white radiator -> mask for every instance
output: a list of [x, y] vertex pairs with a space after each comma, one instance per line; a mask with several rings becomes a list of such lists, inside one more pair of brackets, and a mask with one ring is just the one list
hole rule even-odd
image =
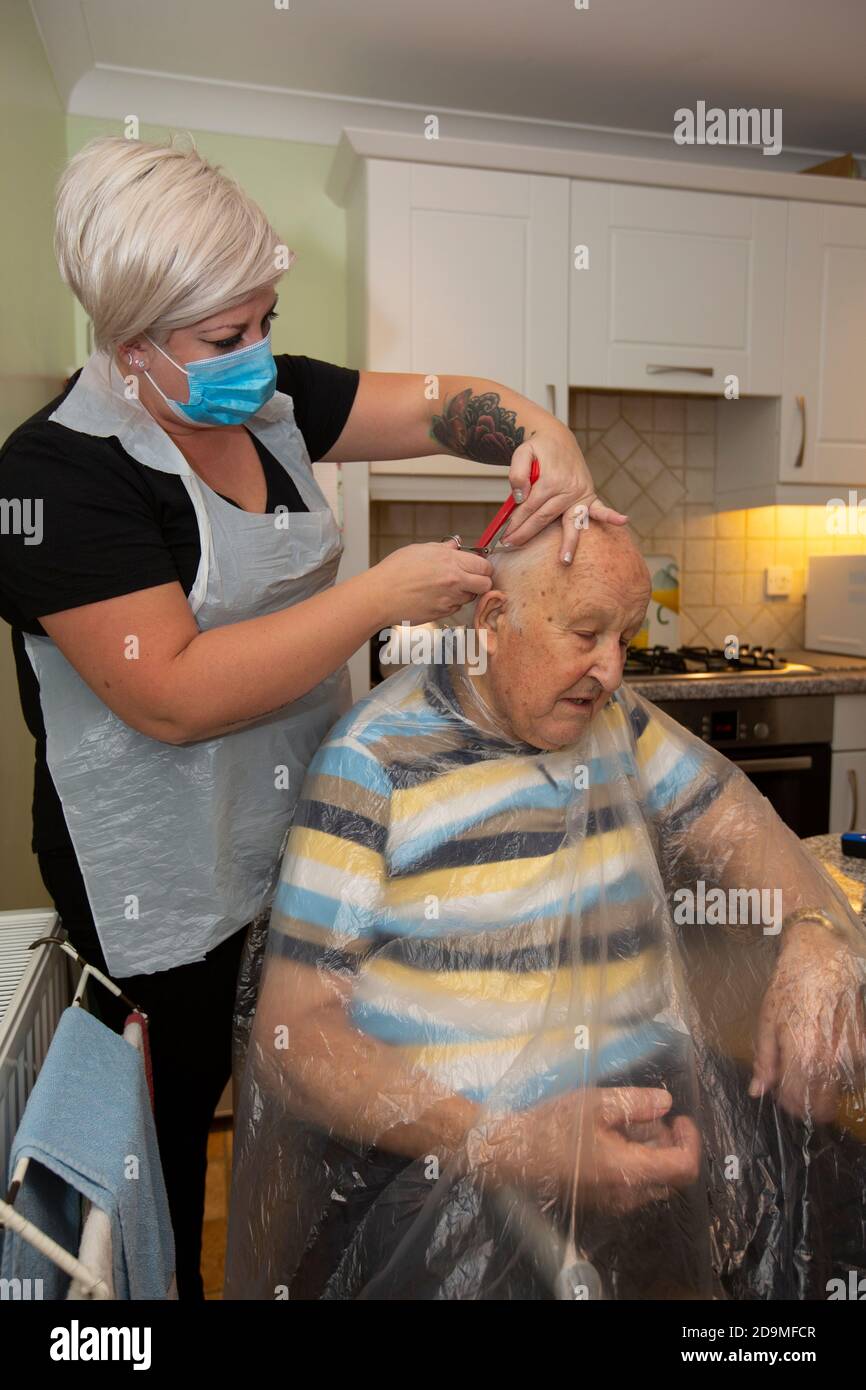
[[8, 1177], [8, 1160], [12, 1142], [63, 1009], [71, 1002], [73, 991], [68, 957], [56, 947], [27, 948], [33, 941], [54, 932], [57, 916], [52, 909], [0, 913], [0, 1197], [4, 1196]]

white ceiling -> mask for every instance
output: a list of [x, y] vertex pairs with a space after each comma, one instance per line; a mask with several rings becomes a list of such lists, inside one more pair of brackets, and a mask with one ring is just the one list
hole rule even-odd
[[834, 152], [866, 150], [866, 2], [862, 0], [589, 0], [588, 10], [575, 10], [573, 0], [290, 0], [288, 10], [276, 10], [273, 0], [31, 0], [64, 101], [75, 110], [75, 89], [91, 73], [159, 73], [261, 89], [268, 88], [448, 111], [474, 112], [670, 135], [675, 109], [704, 99], [708, 105], [782, 107], [785, 147]]

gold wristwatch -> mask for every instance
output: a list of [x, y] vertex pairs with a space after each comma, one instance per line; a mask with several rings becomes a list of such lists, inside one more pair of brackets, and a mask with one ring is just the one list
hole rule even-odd
[[782, 919], [782, 936], [784, 936], [785, 930], [802, 922], [813, 922], [827, 929], [831, 934], [844, 939], [843, 934], [826, 912], [818, 908], [801, 908], [790, 913]]
[[796, 927], [802, 922], [813, 922], [841, 941], [848, 941], [849, 939], [841, 929], [840, 925], [821, 908], [796, 908], [795, 912], [791, 912], [781, 920], [781, 926], [780, 941], [784, 941], [785, 927]]

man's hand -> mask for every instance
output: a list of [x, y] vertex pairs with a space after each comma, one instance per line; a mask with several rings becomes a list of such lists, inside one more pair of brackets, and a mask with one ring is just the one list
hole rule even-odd
[[669, 1197], [672, 1189], [687, 1188], [699, 1178], [702, 1139], [692, 1119], [680, 1115], [670, 1123], [665, 1117], [673, 1100], [669, 1093], [661, 1089], [625, 1087], [596, 1089], [588, 1094], [588, 1124], [584, 1124], [576, 1171], [576, 1191], [592, 1206], [623, 1213]]
[[548, 1189], [551, 1181], [592, 1207], [623, 1213], [668, 1197], [672, 1189], [687, 1187], [699, 1178], [702, 1142], [695, 1123], [686, 1117], [666, 1120], [673, 1099], [666, 1090], [641, 1087], [576, 1090], [525, 1111], [511, 1113], [485, 1122], [469, 1139], [467, 1155], [471, 1164], [489, 1166], [498, 1179], [516, 1186], [537, 1183]]
[[817, 923], [798, 922], [787, 931], [776, 969], [763, 1001], [759, 1017], [754, 1072], [749, 1094], [756, 1097], [774, 1089], [781, 1106], [792, 1115], [827, 1123], [835, 1118], [843, 1089], [862, 1076], [866, 1055], [866, 1017], [862, 993], [863, 980], [862, 965], [845, 942]]

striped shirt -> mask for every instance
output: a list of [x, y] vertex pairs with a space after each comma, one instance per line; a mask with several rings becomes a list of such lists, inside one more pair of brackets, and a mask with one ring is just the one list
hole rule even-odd
[[691, 735], [676, 736], [648, 702], [621, 688], [597, 715], [580, 745], [549, 753], [483, 733], [458, 712], [446, 666], [402, 671], [355, 706], [333, 729], [310, 766], [285, 854], [271, 919], [270, 949], [294, 961], [352, 977], [350, 1019], [359, 1030], [400, 1053], [408, 1072], [420, 1068], [454, 1093], [514, 1110], [576, 1086], [627, 1081], [629, 1069], [671, 1043], [671, 990], [666, 933], [669, 916], [656, 859], [656, 836], [704, 810], [720, 788]]

